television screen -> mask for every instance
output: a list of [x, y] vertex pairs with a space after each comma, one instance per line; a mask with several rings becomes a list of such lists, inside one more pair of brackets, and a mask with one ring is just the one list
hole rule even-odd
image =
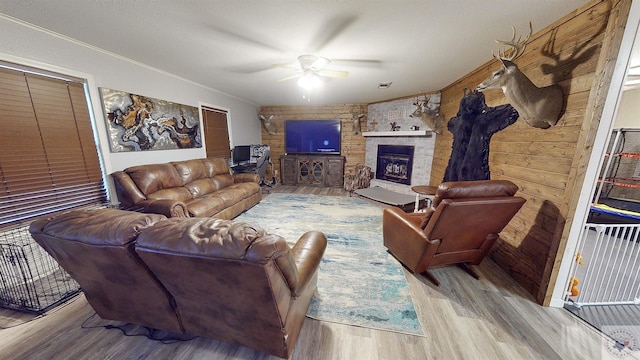
[[249, 162], [251, 159], [251, 146], [249, 145], [242, 145], [240, 146], [236, 146], [233, 148], [232, 155], [232, 160], [234, 164], [239, 164]]
[[312, 154], [316, 153], [325, 154], [340, 154], [341, 150], [341, 124], [340, 120], [287, 120], [285, 123], [285, 152], [288, 154]]

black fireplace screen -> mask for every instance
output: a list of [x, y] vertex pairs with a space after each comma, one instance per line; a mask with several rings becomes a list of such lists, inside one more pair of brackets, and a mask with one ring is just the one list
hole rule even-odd
[[382, 180], [394, 182], [407, 185], [411, 185], [411, 178], [414, 150], [414, 146], [396, 145], [378, 145], [376, 172], [376, 178]]

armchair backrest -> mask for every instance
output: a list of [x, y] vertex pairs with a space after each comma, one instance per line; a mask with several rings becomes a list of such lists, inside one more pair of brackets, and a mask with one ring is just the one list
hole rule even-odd
[[422, 225], [426, 235], [430, 240], [438, 239], [442, 240], [437, 253], [442, 253], [462, 251], [469, 249], [479, 248], [489, 235], [496, 238], [498, 233], [505, 227], [525, 202], [524, 198], [514, 196], [518, 189], [517, 185], [505, 180], [487, 180], [485, 181], [446, 182], [439, 186], [431, 206], [428, 210]]

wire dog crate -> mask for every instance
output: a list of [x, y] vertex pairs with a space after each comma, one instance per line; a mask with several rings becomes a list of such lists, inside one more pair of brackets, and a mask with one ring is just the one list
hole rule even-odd
[[23, 311], [41, 313], [54, 306], [67, 300], [81, 291], [79, 284], [71, 278], [47, 252], [33, 240], [28, 230], [29, 224], [23, 224], [0, 231], [0, 307], [8, 308]]

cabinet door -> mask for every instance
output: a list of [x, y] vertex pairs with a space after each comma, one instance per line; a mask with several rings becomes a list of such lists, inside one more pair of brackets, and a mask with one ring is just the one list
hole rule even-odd
[[335, 186], [340, 187], [343, 185], [343, 181], [344, 163], [343, 158], [329, 158], [327, 161], [327, 165], [326, 186]]
[[311, 183], [313, 185], [319, 185], [323, 186], [325, 181], [325, 159], [314, 159], [311, 161], [312, 167], [312, 171], [311, 176], [312, 174]]
[[297, 183], [300, 185], [323, 185], [324, 183], [325, 176], [324, 172], [325, 168], [324, 159], [310, 158], [297, 158]]
[[296, 185], [296, 163], [295, 158], [291, 157], [281, 157], [281, 183], [288, 185]]
[[307, 159], [297, 159], [296, 163], [297, 167], [297, 184], [302, 185], [306, 185], [311, 183], [311, 171], [312, 173], [310, 161]]

